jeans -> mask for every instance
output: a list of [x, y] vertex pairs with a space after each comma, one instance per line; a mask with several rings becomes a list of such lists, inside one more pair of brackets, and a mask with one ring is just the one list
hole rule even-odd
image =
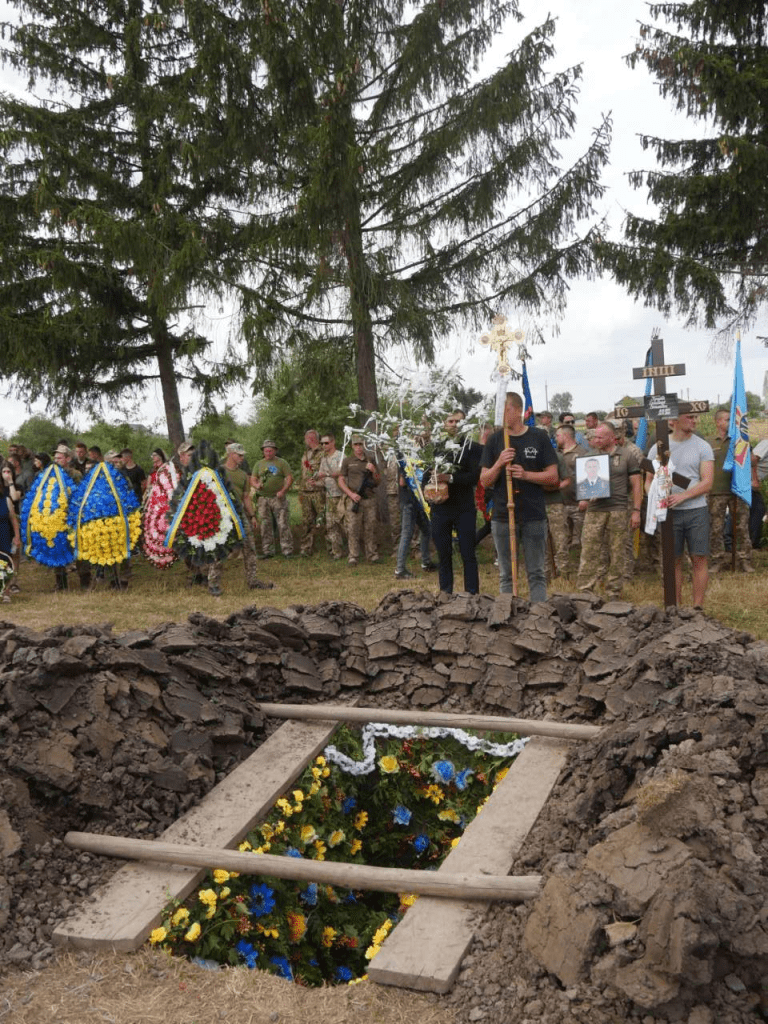
[[475, 594], [479, 592], [479, 576], [475, 550], [476, 510], [473, 502], [471, 507], [464, 509], [439, 505], [432, 506], [431, 519], [432, 536], [439, 559], [438, 577], [440, 590], [447, 593], [453, 593], [453, 551], [452, 534], [455, 526], [464, 570], [464, 588], [467, 593]]
[[[416, 516], [416, 510], [413, 503], [410, 499], [407, 503], [400, 503], [400, 534], [395, 573], [404, 573], [406, 569], [406, 564]], [[430, 562], [430, 536], [428, 531], [420, 530], [420, 548], [422, 565]]]
[[[531, 602], [546, 601], [546, 577], [545, 573], [547, 534], [547, 519], [522, 522], [516, 520], [516, 535], [518, 547], [523, 549]], [[492, 524], [492, 533], [499, 563], [500, 593], [512, 593], [512, 575], [509, 524], [493, 519]]]

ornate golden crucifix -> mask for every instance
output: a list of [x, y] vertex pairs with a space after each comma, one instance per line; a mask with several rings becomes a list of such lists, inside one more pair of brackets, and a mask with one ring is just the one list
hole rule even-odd
[[510, 349], [513, 344], [518, 344], [518, 359], [525, 360], [524, 345], [525, 334], [519, 327], [513, 331], [508, 330], [506, 317], [501, 314], [497, 314], [492, 321], [493, 326], [489, 334], [484, 334], [480, 339], [480, 343], [489, 346], [497, 355], [498, 362], [497, 369], [500, 375], [504, 376], [512, 372], [510, 361], [511, 354]]

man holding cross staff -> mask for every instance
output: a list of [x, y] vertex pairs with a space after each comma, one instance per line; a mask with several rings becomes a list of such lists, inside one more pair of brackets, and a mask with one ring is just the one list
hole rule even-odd
[[558, 487], [557, 457], [546, 433], [539, 428], [526, 426], [523, 419], [523, 398], [515, 392], [508, 392], [504, 408], [504, 427], [490, 436], [483, 450], [480, 484], [485, 488], [493, 488], [494, 510], [491, 527], [498, 558], [501, 593], [516, 593], [516, 559], [518, 542], [523, 548], [531, 602], [546, 600], [546, 572], [547, 518], [543, 487]]

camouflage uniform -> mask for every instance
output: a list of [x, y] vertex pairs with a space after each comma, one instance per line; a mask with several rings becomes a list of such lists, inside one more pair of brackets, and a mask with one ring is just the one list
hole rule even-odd
[[300, 504], [302, 520], [300, 531], [300, 548], [302, 554], [307, 555], [312, 553], [315, 534], [323, 520], [325, 511], [325, 489], [321, 484], [317, 484], [314, 478], [318, 472], [323, 455], [322, 448], [318, 447], [312, 450], [307, 449], [302, 460], [301, 469], [301, 479], [298, 498]]
[[398, 546], [400, 537], [400, 514], [399, 481], [400, 471], [397, 459], [392, 453], [387, 460], [385, 472], [390, 533], [393, 545]]
[[[586, 514], [582, 534], [581, 557], [577, 580], [578, 590], [593, 590], [605, 577], [607, 595], [612, 598], [620, 596], [622, 588], [626, 553], [625, 533], [627, 528], [627, 514], [625, 508], [605, 511], [590, 508]], [[611, 565], [606, 565], [603, 545], [607, 545]]]
[[[556, 573], [560, 575], [566, 574], [568, 570], [568, 547], [562, 491], [559, 489], [550, 491], [545, 489], [544, 494], [547, 516], [549, 534]], [[557, 451], [558, 469], [558, 480], [562, 481], [568, 478], [568, 470], [562, 454]], [[547, 567], [547, 581], [551, 575], [551, 562], [548, 558]]]
[[[259, 582], [257, 557], [255, 547], [255, 538], [250, 520], [247, 515], [242, 517], [242, 522], [244, 533], [244, 540], [242, 549], [246, 584], [251, 589], [258, 587]], [[225, 559], [210, 564], [208, 570], [208, 589], [216, 589], [220, 588], [222, 570]]]
[[640, 466], [635, 453], [617, 445], [609, 455], [611, 497], [590, 500], [583, 527], [581, 556], [577, 580], [578, 590], [592, 590], [605, 577], [607, 596], [614, 598], [620, 596], [624, 580], [627, 549], [627, 514], [634, 508], [633, 493], [630, 483], [631, 477], [640, 475]]
[[732, 472], [722, 469], [730, 444], [729, 436], [722, 438], [715, 436], [706, 439], [712, 447], [715, 459], [713, 484], [709, 499], [710, 525], [710, 572], [717, 572], [721, 569], [730, 568], [733, 555], [726, 554], [723, 533], [726, 516], [729, 507], [735, 518], [736, 530], [735, 534], [736, 564], [737, 571], [752, 572], [752, 548], [749, 530], [750, 508], [731, 492]]
[[262, 551], [264, 555], [270, 556], [275, 554], [275, 540], [272, 517], [276, 520], [281, 551], [284, 556], [293, 555], [293, 538], [290, 525], [289, 510], [286, 497], [258, 497], [258, 514], [260, 523], [262, 542]]
[[729, 507], [733, 516], [735, 504], [736, 524], [736, 567], [738, 571], [752, 572], [752, 548], [749, 530], [750, 507], [734, 494], [716, 494], [710, 496], [709, 504], [710, 518], [710, 572], [716, 572], [720, 569], [730, 568], [733, 556], [725, 551], [724, 538], [723, 534], [727, 512]]
[[334, 559], [342, 558], [344, 541], [343, 530], [345, 515], [345, 498], [332, 474], [340, 469], [343, 458], [342, 452], [336, 451], [323, 457], [319, 468], [325, 477], [324, 484], [326, 495], [325, 513], [326, 531], [326, 539], [329, 551]]
[[580, 546], [585, 513], [580, 510], [575, 491], [575, 459], [587, 456], [587, 449], [578, 444], [566, 452], [562, 452], [570, 480], [569, 485], [562, 490], [564, 517], [564, 526], [570, 547], [576, 547]]
[[[353, 502], [348, 498], [344, 499], [347, 507], [346, 514], [346, 526], [349, 549], [349, 563], [356, 563], [360, 556], [361, 540], [364, 546], [367, 559], [371, 561], [379, 561], [376, 535], [377, 519], [375, 497], [369, 492], [357, 505], [357, 511], [352, 511]], [[366, 452], [362, 459], [358, 459], [354, 454], [345, 458], [342, 463], [341, 472], [350, 490], [359, 493], [366, 465], [373, 458]]]

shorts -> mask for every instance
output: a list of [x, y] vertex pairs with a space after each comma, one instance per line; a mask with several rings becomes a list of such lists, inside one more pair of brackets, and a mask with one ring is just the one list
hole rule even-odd
[[674, 541], [674, 553], [676, 559], [682, 558], [686, 544], [690, 554], [707, 557], [709, 553], [709, 539], [710, 535], [709, 512], [708, 507], [701, 507], [686, 509], [678, 507], [672, 510], [672, 525]]

